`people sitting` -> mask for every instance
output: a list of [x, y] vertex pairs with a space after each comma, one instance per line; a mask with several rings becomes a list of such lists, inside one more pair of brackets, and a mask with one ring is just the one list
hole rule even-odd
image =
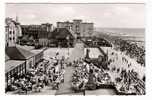
[[[27, 70], [26, 74], [18, 77], [9, 87], [8, 86], [6, 90], [8, 91], [13, 90], [13, 91], [17, 90], [21, 93], [22, 92], [23, 94], [23, 90], [27, 95], [27, 91], [36, 92], [41, 92], [41, 88], [42, 89], [46, 86], [50, 85], [50, 83], [57, 83], [57, 88], [61, 82], [65, 82], [63, 81], [64, 79], [63, 75], [64, 73], [64, 67], [61, 68], [60, 65], [59, 61], [55, 62], [55, 63], [51, 63], [51, 60], [50, 62], [47, 62], [52, 64], [48, 64], [50, 66], [45, 66], [46, 64], [43, 64], [43, 62], [41, 62], [35, 67], [33, 67], [29, 70]], [[52, 60], [54, 60], [53, 58]], [[57, 60], [59, 60], [58, 58]], [[57, 67], [59, 68], [56, 68]]]

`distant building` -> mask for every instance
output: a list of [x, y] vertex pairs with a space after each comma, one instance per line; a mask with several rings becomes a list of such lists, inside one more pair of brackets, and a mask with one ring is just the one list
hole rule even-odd
[[43, 34], [41, 33], [38, 34], [38, 42], [40, 46], [48, 46], [49, 42], [48, 37], [49, 34], [51, 34], [51, 32], [43, 32]]
[[52, 32], [53, 28], [52, 24], [48, 23], [45, 23], [41, 24], [41, 26], [42, 30], [48, 32]]
[[22, 38], [27, 37], [31, 37], [32, 36], [34, 40], [32, 41], [37, 41], [39, 45], [46, 46], [48, 45], [48, 34], [52, 32], [53, 30], [53, 28], [52, 24], [46, 23], [39, 25], [22, 25], [22, 30], [24, 37]]
[[19, 24], [17, 17], [16, 20], [14, 20], [11, 18], [6, 18], [5, 21], [5, 46], [15, 46], [18, 41], [19, 43], [19, 37], [23, 36], [22, 35], [22, 31], [20, 23]]
[[65, 21], [67, 22], [57, 22], [57, 28], [66, 28], [72, 33], [74, 33], [72, 34], [77, 36], [75, 37], [79, 36], [83, 37], [90, 36], [93, 34], [94, 26], [94, 24], [93, 23], [83, 22], [81, 21], [83, 20], [73, 20], [73, 22]]
[[50, 35], [49, 33], [49, 46], [53, 45], [53, 46], [68, 47], [72, 47], [74, 42], [74, 38], [70, 31], [68, 29], [64, 28], [55, 28], [57, 29], [53, 30], [53, 33], [52, 31]]
[[27, 37], [33, 36], [35, 38], [33, 39], [38, 39], [38, 33], [41, 33], [41, 25], [21, 25], [23, 36], [24, 37], [25, 36], [29, 36]]

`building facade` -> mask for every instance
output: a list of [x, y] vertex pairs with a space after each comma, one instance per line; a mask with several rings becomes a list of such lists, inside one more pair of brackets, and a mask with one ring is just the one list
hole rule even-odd
[[[48, 44], [48, 34], [52, 32], [53, 31], [53, 27], [52, 24], [48, 23], [44, 23], [40, 25], [22, 25], [22, 32], [25, 38], [26, 37], [31, 37], [32, 35], [33, 39], [33, 43], [34, 41], [38, 42], [39, 45], [43, 46], [47, 46]], [[27, 42], [29, 42], [28, 40]], [[30, 44], [32, 44], [31, 42]]]
[[22, 36], [22, 31], [21, 26], [17, 19], [15, 20], [14, 20], [11, 18], [6, 18], [5, 21], [5, 46], [15, 46], [18, 41], [18, 38]]
[[66, 28], [57, 28], [53, 30], [53, 33], [52, 31], [50, 35], [49, 33], [49, 46], [58, 47], [73, 47], [74, 43], [74, 38], [70, 31]]
[[17, 19], [15, 20], [14, 20], [11, 18], [6, 18], [5, 21], [5, 46], [15, 46], [18, 41], [19, 43], [19, 39], [18, 38], [22, 36], [22, 31], [21, 26]]
[[5, 82], [5, 88], [6, 88], [10, 85], [11, 85], [12, 82], [13, 84], [14, 79], [18, 79], [16, 78], [23, 75], [26, 73], [26, 65], [25, 61], [17, 60], [8, 60], [5, 64], [5, 80], [6, 84]]
[[17, 77], [22, 75], [26, 74], [27, 71], [31, 68], [37, 67], [36, 66], [42, 59], [43, 61], [43, 54], [44, 50], [43, 49], [37, 50], [30, 50], [30, 51], [17, 46], [15, 47], [6, 47], [5, 50], [6, 48], [5, 53], [5, 73], [6, 81], [5, 79], [6, 83], [6, 88], [15, 80], [13, 79], [17, 79]]
[[35, 65], [37, 65], [42, 59], [43, 61], [43, 56], [44, 50], [42, 49], [40, 50], [31, 50], [31, 52], [35, 54], [34, 59], [35, 59], [34, 62], [35, 60]]
[[73, 22], [65, 21], [67, 22], [57, 22], [57, 28], [67, 28], [72, 34], [73, 32], [74, 37], [76, 35], [77, 36], [84, 37], [91, 36], [93, 34], [94, 28], [94, 24], [93, 23], [83, 22], [81, 21], [83, 20], [73, 20]]
[[[17, 42], [21, 42], [19, 41], [20, 39], [18, 38], [22, 37], [22, 29], [20, 23], [19, 24], [17, 17], [15, 21], [11, 18], [6, 18], [5, 21], [5, 36], [6, 34], [5, 41], [6, 41], [5, 44], [5, 82], [6, 82], [5, 86], [6, 90], [14, 81], [15, 78], [16, 80], [18, 76], [19, 77], [25, 74], [31, 67], [35, 67], [37, 63], [43, 59], [43, 50], [35, 51], [33, 52], [22, 47], [18, 45], [17, 44], [16, 46]], [[30, 29], [37, 30], [41, 30], [42, 32], [46, 30], [46, 31], [50, 31], [51, 29], [50, 30], [51, 25], [47, 24], [43, 24], [40, 28], [36, 26], [35, 26]], [[31, 37], [26, 40], [32, 40], [33, 38], [33, 36], [29, 36]], [[42, 28], [43, 26], [43, 30]], [[28, 30], [27, 32], [29, 32]]]

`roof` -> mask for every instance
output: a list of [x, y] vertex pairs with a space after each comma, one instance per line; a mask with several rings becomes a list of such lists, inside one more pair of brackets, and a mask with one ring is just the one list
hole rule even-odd
[[9, 59], [16, 60], [25, 60], [35, 55], [31, 52], [22, 48], [18, 47], [6, 47], [6, 51], [5, 49], [6, 54], [11, 58]]
[[9, 60], [5, 62], [5, 73], [9, 72], [10, 71], [19, 65], [24, 63], [26, 61], [16, 60]]
[[72, 21], [83, 21], [80, 19], [75, 19]]
[[74, 38], [71, 33], [70, 33], [68, 29], [64, 28], [56, 28], [52, 33], [50, 37], [49, 35], [49, 38], [60, 39], [66, 39], [68, 35], [69, 36], [71, 40], [72, 39]]
[[24, 45], [25, 46], [20, 45], [16, 45], [16, 46], [26, 50], [29, 51], [33, 50], [34, 48], [34, 46], [30, 46]]
[[29, 36], [27, 35], [23, 35], [22, 40], [28, 40], [29, 38]]
[[44, 49], [34, 50], [36, 49], [30, 51], [36, 55], [44, 51], [42, 50]]
[[6, 53], [5, 56], [5, 61], [9, 60], [10, 58]]

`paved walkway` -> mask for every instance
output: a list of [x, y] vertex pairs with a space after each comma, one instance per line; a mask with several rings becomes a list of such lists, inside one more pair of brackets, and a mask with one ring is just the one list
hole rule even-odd
[[101, 89], [93, 90], [87, 90], [85, 91], [86, 95], [116, 95], [116, 93], [114, 89], [105, 88], [107, 89], [102, 88]]
[[[59, 86], [59, 89], [56, 93], [56, 95], [60, 95], [69, 94], [67, 95], [71, 94], [74, 94], [74, 91], [72, 91], [71, 86], [71, 82], [74, 68], [72, 67], [67, 67], [65, 70], [64, 79], [64, 83]], [[69, 59], [69, 61], [72, 61], [80, 58], [83, 57], [84, 53], [84, 48], [83, 43], [77, 43], [71, 53]]]
[[57, 90], [52, 90], [52, 87], [51, 86], [47, 86], [45, 87], [40, 91], [42, 92], [34, 92], [27, 95], [55, 95], [56, 91]]
[[63, 83], [59, 86], [59, 90], [57, 90], [56, 95], [61, 95], [74, 93], [74, 91], [72, 91], [71, 86], [72, 75], [73, 73], [74, 68], [72, 67], [68, 67], [64, 70], [66, 70], [64, 76], [64, 83]]
[[77, 60], [84, 57], [85, 53], [84, 55], [84, 44], [82, 43], [76, 43], [75, 46], [71, 52], [69, 58], [70, 63], [71, 62], [75, 60]]

